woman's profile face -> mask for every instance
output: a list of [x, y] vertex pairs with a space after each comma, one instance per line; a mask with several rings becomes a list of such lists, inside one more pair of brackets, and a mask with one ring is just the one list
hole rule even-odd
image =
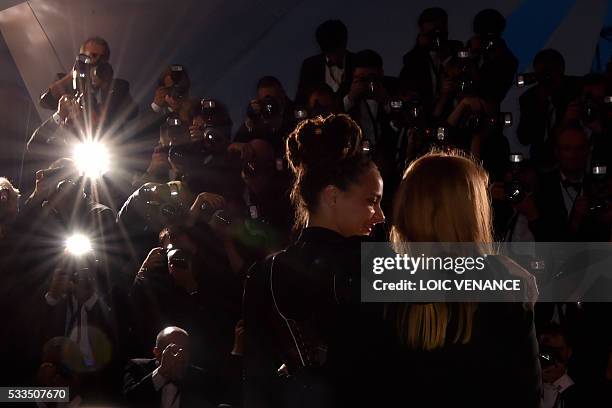
[[362, 174], [358, 181], [352, 184], [347, 191], [341, 191], [339, 192], [333, 214], [338, 232], [345, 237], [369, 235], [376, 224], [383, 222], [385, 218], [382, 210], [380, 206], [383, 190], [383, 182], [379, 172], [375, 166], [371, 166], [371, 168]]

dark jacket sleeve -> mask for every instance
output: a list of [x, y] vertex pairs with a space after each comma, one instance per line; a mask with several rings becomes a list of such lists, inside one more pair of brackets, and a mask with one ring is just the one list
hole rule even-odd
[[123, 393], [128, 403], [133, 404], [142, 404], [153, 399], [153, 397], [159, 394], [159, 392], [155, 390], [152, 379], [152, 372], [147, 373], [145, 369], [146, 365], [142, 363], [130, 360], [124, 370]]
[[502, 102], [510, 88], [512, 87], [518, 66], [518, 60], [509, 49], [504, 47], [495, 58], [484, 63], [479, 72], [480, 76], [481, 87], [485, 95], [498, 103]]
[[306, 103], [306, 95], [310, 86], [317, 83], [322, 82], [320, 75], [317, 75], [318, 66], [317, 62], [321, 60], [317, 56], [313, 56], [308, 58], [304, 60], [301, 66], [298, 83], [297, 91], [295, 99], [297, 103]]
[[520, 117], [517, 132], [518, 138], [521, 144], [525, 145], [529, 145], [535, 142], [539, 142], [544, 138], [545, 124], [545, 109], [538, 104], [535, 93], [535, 88], [531, 88], [524, 93], [519, 99], [520, 111]]

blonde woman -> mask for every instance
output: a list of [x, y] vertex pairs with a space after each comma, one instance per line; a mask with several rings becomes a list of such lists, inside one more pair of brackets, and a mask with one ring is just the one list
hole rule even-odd
[[[540, 399], [540, 373], [533, 317], [533, 305], [529, 303], [414, 303], [410, 304], [389, 304], [384, 315], [394, 328], [399, 346], [398, 371], [392, 375], [398, 386], [411, 388], [409, 393], [403, 393], [406, 403], [415, 406], [476, 407], [538, 407]], [[413, 162], [406, 171], [395, 198], [391, 240], [395, 247], [402, 242], [471, 242], [486, 245], [492, 243], [491, 212], [488, 191], [488, 177], [485, 171], [470, 159], [454, 152], [428, 154]], [[509, 273], [516, 273], [516, 266], [505, 263]]]

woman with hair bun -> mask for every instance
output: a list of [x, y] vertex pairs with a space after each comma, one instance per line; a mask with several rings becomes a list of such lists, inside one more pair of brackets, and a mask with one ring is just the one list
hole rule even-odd
[[349, 401], [356, 394], [354, 376], [358, 375], [357, 365], [364, 368], [364, 333], [368, 327], [359, 303], [360, 243], [384, 217], [380, 205], [384, 185], [377, 167], [363, 151], [361, 129], [346, 115], [331, 115], [301, 122], [286, 141], [286, 156], [294, 176], [291, 198], [296, 210], [296, 227], [302, 231], [296, 242], [283, 251], [252, 267], [245, 285], [244, 312], [246, 341], [244, 358], [245, 376], [245, 407], [323, 407], [356, 406], [360, 401]]

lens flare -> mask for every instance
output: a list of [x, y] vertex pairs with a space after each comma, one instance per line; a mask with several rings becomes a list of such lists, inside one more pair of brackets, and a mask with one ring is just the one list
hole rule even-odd
[[77, 233], [70, 236], [66, 241], [66, 247], [69, 253], [75, 256], [81, 256], [88, 253], [92, 251], [92, 246], [90, 241], [88, 237], [79, 233]]
[[110, 158], [107, 148], [102, 143], [93, 141], [86, 141], [75, 146], [74, 151], [74, 159], [79, 170], [82, 174], [91, 179], [96, 179], [102, 176], [109, 170], [110, 164]]

